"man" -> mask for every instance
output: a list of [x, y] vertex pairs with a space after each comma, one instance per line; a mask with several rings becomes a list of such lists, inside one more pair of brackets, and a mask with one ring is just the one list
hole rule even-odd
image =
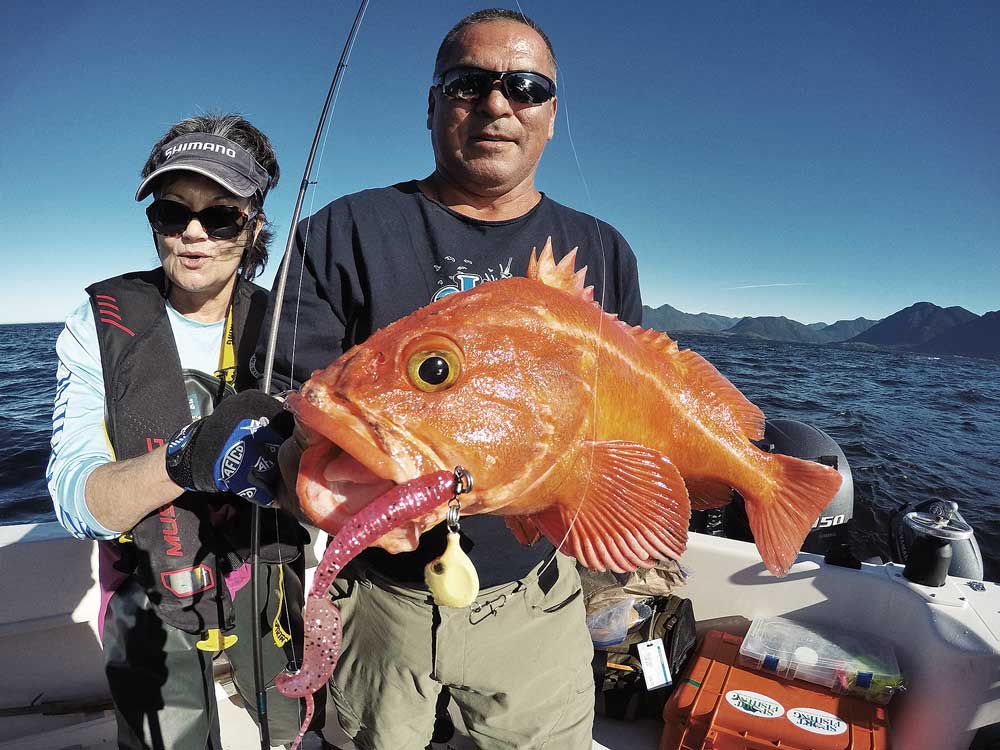
[[[437, 166], [428, 178], [346, 196], [328, 205], [300, 227], [292, 275], [294, 280], [282, 311], [283, 332], [273, 371], [278, 389], [294, 387], [374, 331], [439, 298], [494, 279], [525, 274], [531, 250], [551, 237], [558, 257], [579, 245], [577, 266], [588, 265], [586, 283], [595, 285], [595, 298], [630, 324], [638, 324], [642, 313], [635, 259], [626, 241], [611, 226], [556, 203], [535, 188], [535, 174], [546, 143], [553, 136], [557, 106], [555, 60], [551, 45], [538, 25], [516, 12], [492, 9], [468, 15], [445, 36], [436, 59], [426, 118]], [[436, 698], [446, 686], [458, 704], [471, 737], [480, 748], [590, 748], [593, 717], [592, 651], [575, 564], [543, 541], [523, 548], [496, 515], [462, 518], [463, 545], [478, 569], [482, 589], [475, 603], [465, 610], [433, 606], [423, 582], [423, 567], [444, 550], [445, 524], [424, 534], [416, 551], [392, 555], [374, 547], [365, 551], [343, 572], [332, 592], [344, 618], [344, 645], [332, 688], [342, 724], [359, 748], [422, 748], [431, 738]], [[385, 483], [348, 462], [336, 462], [325, 470], [332, 490], [347, 499], [374, 497], [387, 489]]]
[[[234, 392], [253, 385], [246, 366], [261, 327], [267, 294], [249, 281], [265, 266], [271, 232], [262, 207], [280, 174], [268, 137], [239, 115], [202, 115], [177, 122], [154, 146], [144, 166], [136, 200], [154, 197], [146, 212], [160, 266], [151, 271], [130, 273], [90, 285], [87, 300], [70, 315], [57, 343], [59, 366], [48, 483], [58, 520], [73, 536], [100, 540], [100, 581], [104, 595], [100, 622], [107, 677], [114, 702], [120, 749], [217, 750], [221, 748], [212, 659], [224, 649], [233, 668], [235, 683], [248, 708], [255, 706], [250, 623], [255, 615], [275, 627], [264, 632], [264, 674], [270, 679], [303, 652], [287, 636], [300, 628], [303, 529], [284, 513], [264, 509], [261, 612], [253, 612], [249, 586], [250, 500], [269, 505], [275, 453], [281, 441], [279, 403], [258, 391]], [[275, 741], [291, 742], [298, 731], [300, 706], [271, 690], [269, 727]]]

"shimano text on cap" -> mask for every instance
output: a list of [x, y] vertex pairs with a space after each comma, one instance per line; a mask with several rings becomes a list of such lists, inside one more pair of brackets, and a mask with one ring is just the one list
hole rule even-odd
[[177, 171], [189, 171], [201, 174], [215, 181], [234, 194], [246, 198], [259, 193], [262, 202], [270, 185], [270, 176], [248, 151], [236, 143], [224, 137], [205, 133], [191, 133], [174, 139], [162, 147], [154, 171], [142, 181], [136, 193], [135, 200], [142, 200], [153, 190], [154, 181], [166, 173]]

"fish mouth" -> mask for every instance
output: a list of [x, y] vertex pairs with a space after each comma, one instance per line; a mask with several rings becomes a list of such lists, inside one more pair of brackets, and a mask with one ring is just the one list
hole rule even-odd
[[313, 403], [317, 396], [315, 389], [301, 393], [293, 393], [288, 396], [286, 405], [302, 423], [348, 454], [377, 478], [398, 484], [402, 484], [417, 476], [412, 467], [406, 467], [382, 448], [379, 434], [371, 421], [366, 419], [362, 412], [343, 401], [324, 398], [322, 408]]
[[[332, 396], [323, 389], [312, 389], [307, 386], [301, 392], [288, 395], [286, 405], [304, 426], [321, 439], [313, 441], [302, 455], [296, 485], [300, 511], [310, 523], [332, 535], [336, 534], [360, 511], [396, 486], [439, 469], [437, 458], [423, 454], [412, 446], [406, 435], [389, 423], [384, 424], [368, 418], [362, 409]], [[417, 548], [421, 533], [444, 520], [448, 507], [441, 505], [389, 531], [372, 544], [393, 553], [412, 551]], [[396, 456], [385, 446], [399, 444], [401, 450]]]

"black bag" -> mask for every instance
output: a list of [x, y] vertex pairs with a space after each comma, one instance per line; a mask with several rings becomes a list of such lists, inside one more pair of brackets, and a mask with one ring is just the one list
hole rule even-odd
[[[631, 720], [637, 717], [662, 719], [663, 707], [670, 692], [678, 679], [696, 642], [695, 619], [691, 600], [672, 595], [652, 597], [636, 601], [652, 608], [652, 615], [636, 631], [628, 634], [622, 643], [596, 649], [593, 663], [595, 682], [595, 706], [598, 715], [624, 720]], [[662, 640], [673, 682], [667, 686], [647, 691], [638, 652], [638, 644], [658, 638]]]

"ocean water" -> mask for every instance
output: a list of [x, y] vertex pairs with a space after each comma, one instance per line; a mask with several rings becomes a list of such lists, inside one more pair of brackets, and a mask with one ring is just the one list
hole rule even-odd
[[0, 325], [0, 459], [0, 524], [5, 524], [54, 519], [45, 481], [45, 469], [48, 459], [57, 365], [55, 343], [62, 324], [47, 323], [43, 324]]
[[770, 418], [798, 419], [824, 431], [836, 441], [849, 461], [855, 488], [855, 523], [851, 543], [858, 557], [892, 559], [888, 543], [890, 518], [908, 504], [937, 499], [956, 501], [964, 518], [973, 526], [984, 560], [985, 578], [1000, 581], [1000, 362], [902, 353], [863, 352], [839, 348], [707, 335], [678, 335], [679, 346], [701, 352]]
[[[835, 439], [849, 460], [855, 487], [855, 526], [851, 543], [859, 557], [892, 557], [887, 537], [890, 517], [908, 504], [934, 498], [957, 501], [966, 520], [973, 525], [984, 558], [986, 579], [1000, 581], [1000, 363], [962, 358], [867, 352], [721, 336], [680, 334], [679, 344], [703, 354], [771, 418], [797, 419], [821, 429]], [[54, 346], [61, 324], [0, 325], [0, 418], [5, 428], [0, 433], [0, 525], [53, 519], [44, 479], [48, 450], [56, 366]]]

